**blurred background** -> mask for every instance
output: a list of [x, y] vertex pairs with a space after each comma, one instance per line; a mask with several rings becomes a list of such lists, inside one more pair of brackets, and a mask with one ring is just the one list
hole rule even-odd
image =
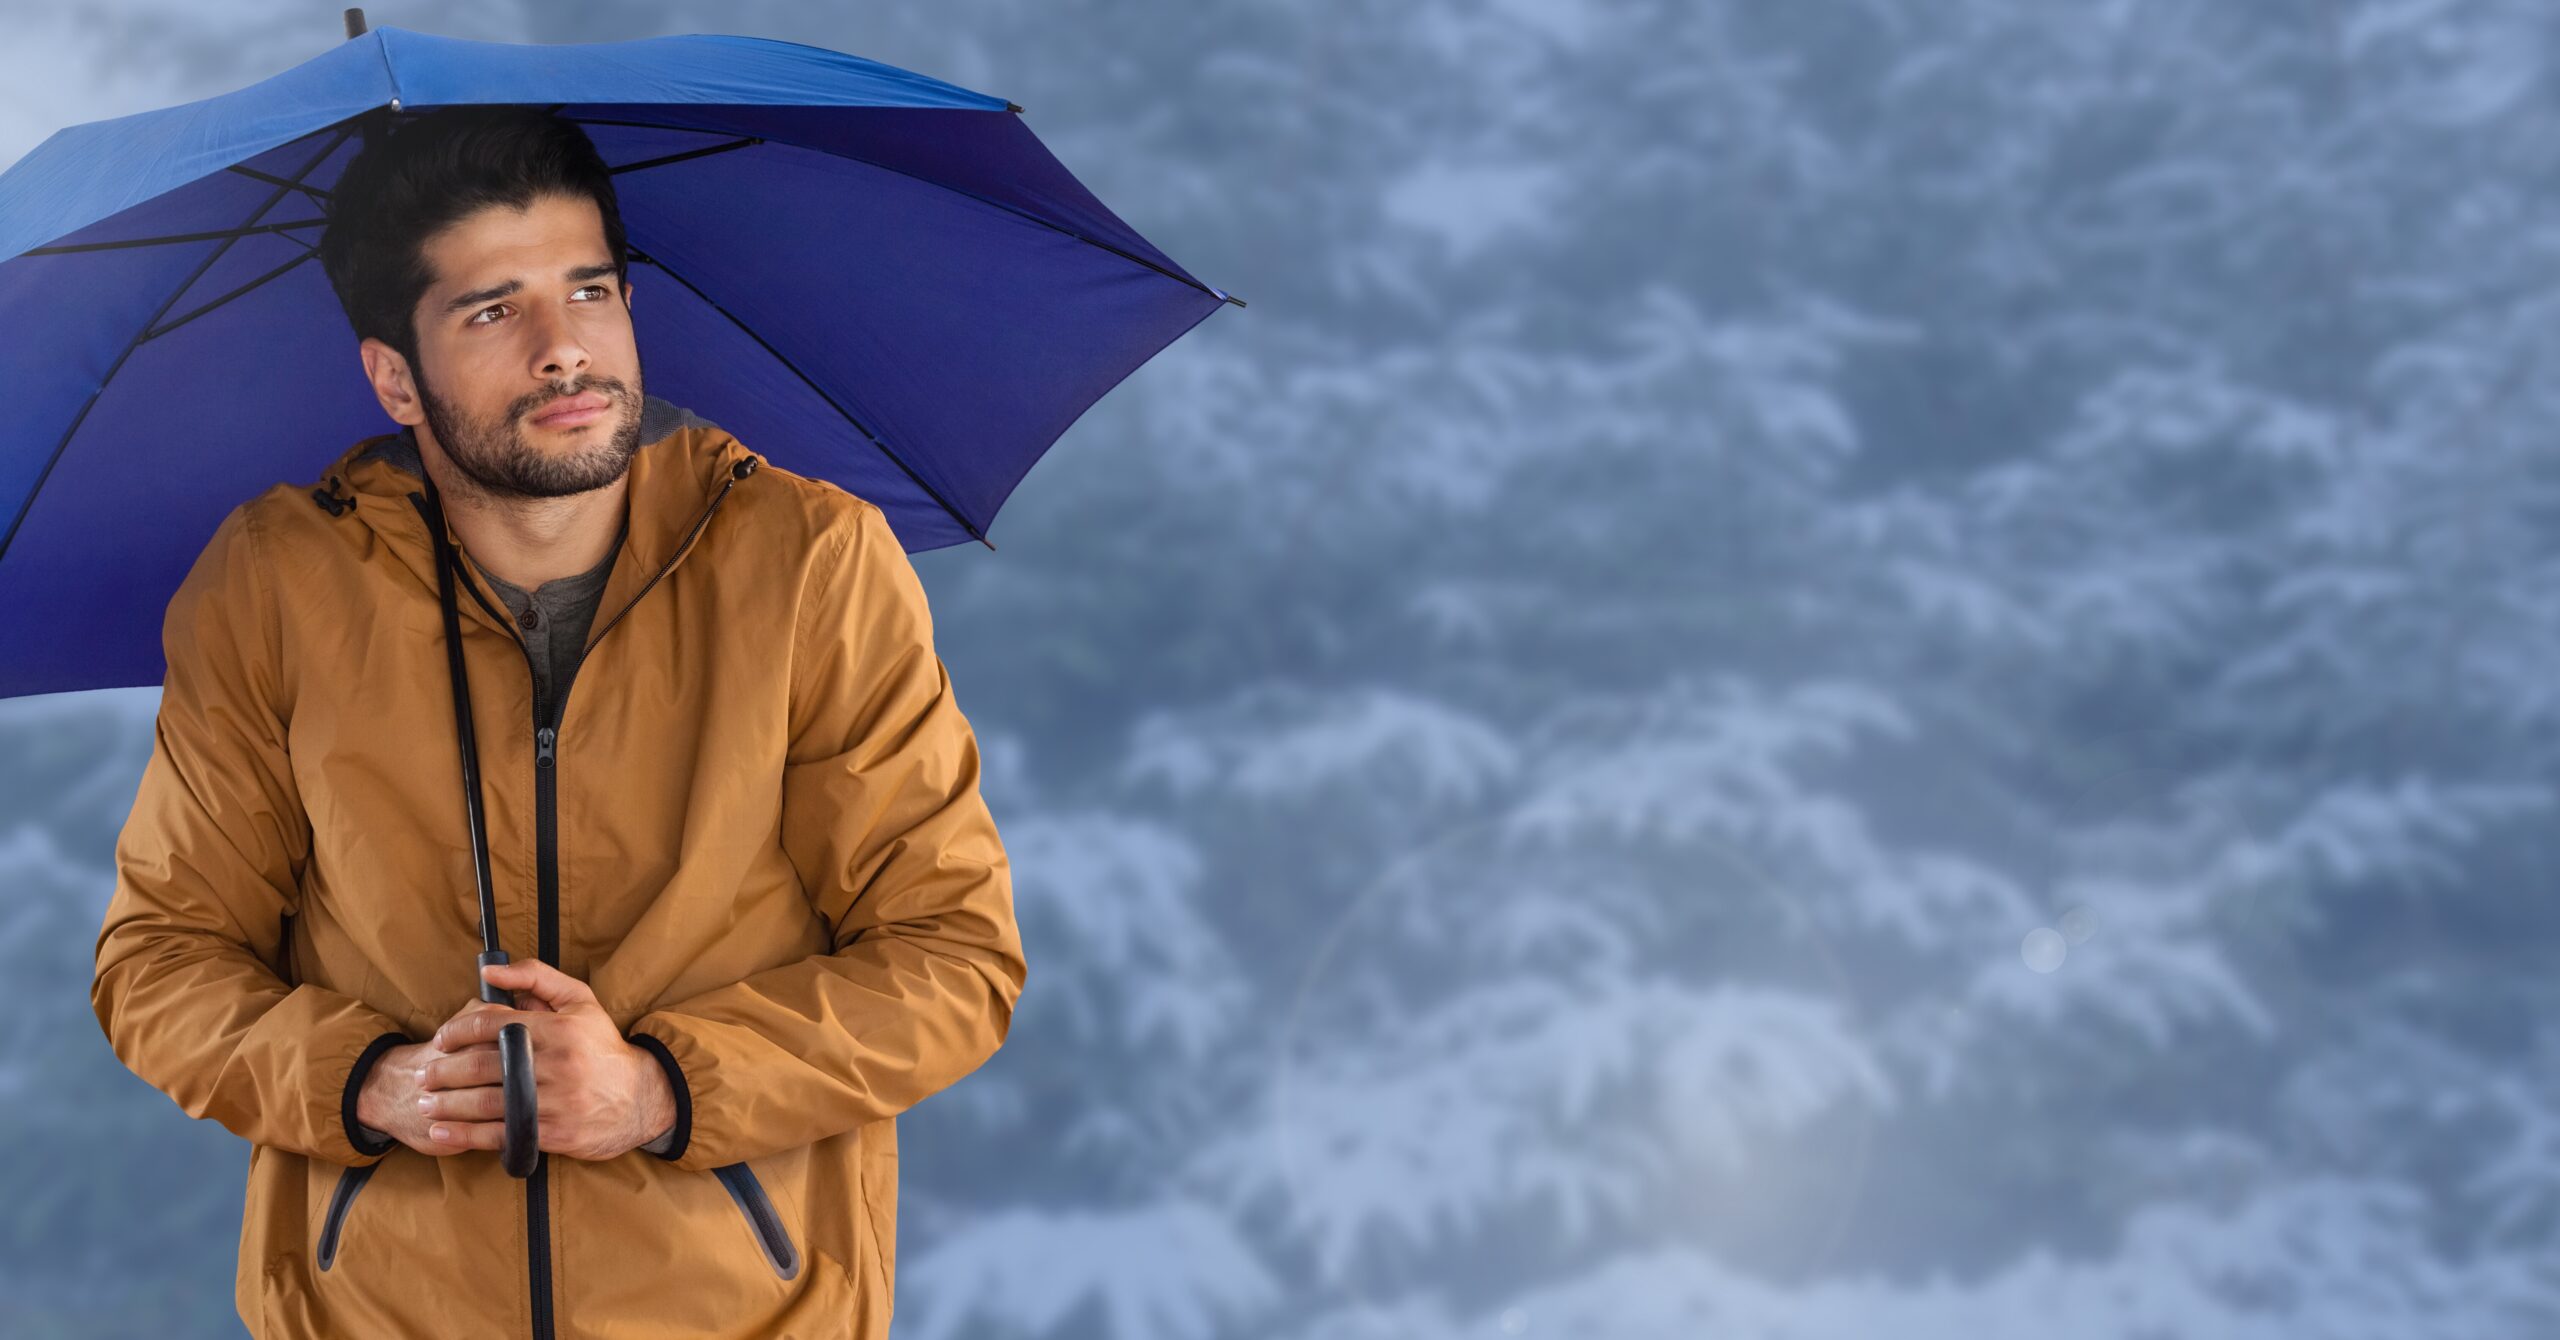
[[[1026, 478], [981, 546], [919, 555], [949, 673], [985, 747], [1034, 973], [1004, 1050], [905, 1117], [897, 1331], [913, 1340], [1437, 1340], [1441, 1337], [2532, 1337], [2560, 1324], [2560, 1045], [2554, 777], [2560, 774], [2560, 376], [2554, 376], [2557, 10], [2537, 0], [1426, 0], [1422, 3], [953, 0], [935, 6], [468, 1], [367, 5], [375, 26], [542, 43], [731, 31], [843, 49], [1003, 97], [1111, 207], [1200, 278], [1243, 297], [1104, 398]], [[114, 843], [151, 747], [156, 689], [0, 701], [0, 1092], [0, 1334], [226, 1337], [246, 1146], [123, 1070], [86, 997]], [[337, 4], [0, 1], [0, 163], [62, 126], [189, 100], [269, 76], [343, 38]]]

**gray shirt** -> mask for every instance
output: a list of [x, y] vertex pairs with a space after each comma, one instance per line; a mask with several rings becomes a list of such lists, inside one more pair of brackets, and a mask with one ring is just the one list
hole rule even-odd
[[546, 721], [567, 692], [583, 655], [586, 639], [600, 599], [628, 531], [628, 517], [603, 560], [585, 572], [544, 582], [530, 592], [500, 579], [473, 560], [473, 565], [505, 602], [532, 656], [537, 702]]
[[[600, 598], [628, 532], [627, 516], [613, 546], [599, 564], [582, 573], [545, 581], [529, 592], [491, 574], [474, 559], [472, 565], [505, 602], [532, 656], [537, 705], [544, 719], [550, 719], [574, 678]], [[671, 1145], [675, 1131], [673, 1125], [641, 1149], [663, 1156]], [[379, 1140], [386, 1134], [358, 1123], [367, 1136]]]

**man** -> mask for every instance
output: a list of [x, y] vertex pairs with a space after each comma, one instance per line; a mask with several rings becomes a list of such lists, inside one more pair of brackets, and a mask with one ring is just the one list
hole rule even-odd
[[[618, 202], [607, 169], [578, 127], [528, 109], [461, 108], [426, 115], [351, 161], [333, 193], [320, 258], [356, 333], [364, 376], [400, 432], [356, 443], [313, 486], [277, 484], [228, 514], [167, 607], [164, 700], [98, 945], [92, 1004], [119, 1058], [195, 1117], [216, 1119], [252, 1144], [235, 1302], [257, 1336], [885, 1336], [894, 1280], [898, 1113], [978, 1067], [1001, 1044], [1026, 977], [1005, 854], [978, 788], [979, 753], [936, 652], [923, 588], [877, 505], [765, 462], [731, 435], [644, 390]], [[477, 877], [462, 784], [429, 501], [452, 546], [500, 938], [514, 961], [482, 971]], [[504, 1173], [497, 1029], [513, 1021], [531, 1032], [543, 1158], [530, 1179]], [[517, 1006], [479, 1000], [479, 971]]]

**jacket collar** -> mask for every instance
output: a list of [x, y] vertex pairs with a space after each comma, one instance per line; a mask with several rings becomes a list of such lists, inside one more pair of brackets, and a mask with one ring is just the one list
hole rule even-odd
[[[698, 528], [727, 487], [763, 462], [728, 432], [659, 397], [644, 394], [638, 447], [629, 464], [625, 547], [599, 600], [596, 631], [685, 554]], [[425, 492], [425, 473], [413, 430], [405, 425], [399, 432], [362, 439], [330, 466], [329, 480], [357, 496], [352, 518], [367, 526], [392, 558], [406, 568], [431, 600], [438, 593], [434, 546], [422, 513], [409, 496]], [[464, 562], [458, 574], [481, 599], [465, 594], [457, 602], [463, 613], [517, 636], [513, 621], [494, 614], [499, 602]], [[458, 551], [462, 542], [446, 516], [447, 538]]]

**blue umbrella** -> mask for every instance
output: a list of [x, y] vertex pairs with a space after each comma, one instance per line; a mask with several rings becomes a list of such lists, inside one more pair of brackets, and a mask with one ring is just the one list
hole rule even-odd
[[160, 683], [164, 605], [229, 509], [276, 481], [310, 479], [357, 439], [391, 429], [358, 366], [352, 333], [316, 258], [327, 192], [371, 125], [458, 104], [538, 104], [582, 125], [613, 169], [633, 267], [663, 281], [632, 311], [653, 394], [693, 408], [779, 464], [877, 502], [910, 552], [978, 540], [1030, 466], [1096, 399], [1233, 297], [1194, 278], [1105, 207], [1029, 131], [1015, 103], [816, 46], [730, 35], [692, 35], [574, 46], [485, 43], [364, 25], [349, 11], [351, 38], [314, 59], [241, 90], [166, 109], [64, 128], [0, 176], [0, 407], [0, 696]]

